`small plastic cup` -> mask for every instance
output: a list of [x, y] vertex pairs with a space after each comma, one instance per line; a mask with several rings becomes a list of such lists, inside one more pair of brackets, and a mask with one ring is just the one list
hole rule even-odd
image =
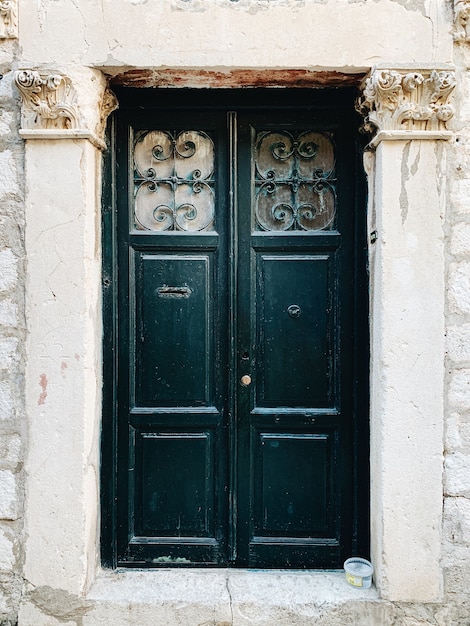
[[348, 559], [344, 563], [344, 568], [347, 582], [352, 586], [359, 588], [370, 588], [372, 582], [373, 566], [368, 560], [358, 557], [353, 557]]

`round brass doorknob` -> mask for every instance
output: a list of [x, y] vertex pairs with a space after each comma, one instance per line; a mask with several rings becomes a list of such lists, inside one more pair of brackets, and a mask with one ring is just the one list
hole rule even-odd
[[241, 377], [240, 382], [242, 386], [246, 387], [250, 385], [252, 381], [252, 379], [250, 375], [246, 374]]

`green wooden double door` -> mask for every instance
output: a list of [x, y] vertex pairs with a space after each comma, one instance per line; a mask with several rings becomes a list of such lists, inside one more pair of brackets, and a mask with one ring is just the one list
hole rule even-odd
[[109, 350], [105, 354], [105, 377], [112, 392], [104, 390], [112, 433], [103, 435], [103, 453], [105, 493], [104, 532], [105, 558], [119, 565], [161, 566], [336, 567], [367, 539], [366, 514], [360, 519], [367, 492], [365, 427], [367, 405], [364, 400], [367, 342], [361, 337], [367, 306], [361, 290], [363, 247], [359, 210], [352, 109], [334, 98], [319, 107], [314, 94], [265, 92], [254, 98], [251, 92], [201, 94], [180, 92], [161, 95], [138, 109], [124, 100], [114, 132], [116, 158], [110, 163], [110, 201], [105, 219], [105, 255], [109, 262], [105, 311], [109, 321]]

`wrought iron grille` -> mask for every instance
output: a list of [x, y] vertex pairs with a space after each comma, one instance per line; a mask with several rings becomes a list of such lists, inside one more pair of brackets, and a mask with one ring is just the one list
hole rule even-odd
[[257, 230], [270, 231], [280, 231], [295, 230], [311, 231], [332, 229], [336, 212], [335, 169], [334, 145], [331, 138], [328, 134], [311, 131], [304, 131], [295, 136], [287, 131], [266, 131], [257, 133], [254, 152], [255, 172], [255, 198], [254, 209]]
[[202, 131], [188, 130], [177, 133], [165, 130], [142, 131], [137, 137], [134, 146], [134, 227], [139, 230], [166, 231], [204, 231], [213, 230], [215, 214], [215, 184], [214, 177], [215, 149], [212, 139]]

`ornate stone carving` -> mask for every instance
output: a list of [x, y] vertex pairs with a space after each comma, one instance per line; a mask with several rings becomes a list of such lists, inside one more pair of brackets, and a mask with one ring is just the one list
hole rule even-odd
[[17, 37], [17, 0], [0, 0], [0, 38], [13, 38]]
[[470, 1], [464, 0], [454, 0], [454, 26], [453, 30], [454, 34], [454, 39], [461, 42], [470, 41], [470, 25], [468, 21], [470, 17]]
[[76, 103], [76, 94], [69, 78], [61, 74], [41, 74], [37, 71], [29, 70], [16, 71], [15, 82], [21, 94], [23, 103], [22, 129], [79, 129], [81, 125], [81, 119], [78, 107]]
[[358, 100], [357, 110], [365, 117], [365, 129], [371, 132], [378, 131], [445, 131], [447, 122], [454, 116], [454, 110], [449, 100], [456, 84], [455, 73], [449, 70], [431, 69], [407, 72], [402, 70], [388, 69], [374, 69], [371, 74], [366, 80], [362, 96]]
[[103, 95], [100, 108], [100, 117], [97, 134], [101, 137], [104, 133], [107, 121], [107, 119], [112, 112], [117, 109], [119, 105], [116, 97], [114, 93], [108, 88], [106, 88]]

